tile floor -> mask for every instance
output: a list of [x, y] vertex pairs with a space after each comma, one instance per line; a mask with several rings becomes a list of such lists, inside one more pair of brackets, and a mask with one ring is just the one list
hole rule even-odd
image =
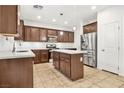
[[41, 64], [35, 64], [34, 67], [33, 74], [34, 78], [33, 82], [34, 80], [34, 88], [124, 88], [124, 77], [119, 76], [108, 72], [103, 71], [93, 68], [86, 66], [84, 66], [84, 78], [80, 79], [76, 81], [72, 81], [65, 77], [65, 76], [55, 69], [54, 68], [52, 64], [50, 63], [45, 63]]

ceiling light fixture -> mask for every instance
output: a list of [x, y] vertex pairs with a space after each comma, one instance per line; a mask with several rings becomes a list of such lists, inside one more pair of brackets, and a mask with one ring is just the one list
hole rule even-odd
[[74, 25], [73, 30], [74, 31], [77, 29]]
[[41, 19], [41, 16], [37, 16], [38, 19]]
[[96, 6], [91, 6], [91, 9], [94, 10], [96, 9]]
[[65, 20], [64, 24], [68, 24], [67, 20], [66, 22]]
[[52, 19], [52, 22], [56, 22], [56, 19]]

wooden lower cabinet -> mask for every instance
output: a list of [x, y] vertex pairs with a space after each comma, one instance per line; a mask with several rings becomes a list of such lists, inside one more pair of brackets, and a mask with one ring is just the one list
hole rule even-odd
[[13, 59], [0, 59], [0, 88], [32, 88], [33, 86], [33, 58], [17, 58]]
[[38, 50], [32, 50], [35, 55], [34, 60], [34, 64], [36, 64], [40, 63], [40, 51]]
[[48, 62], [49, 60], [48, 56], [49, 52], [48, 50], [41, 50], [41, 55], [40, 53], [41, 57], [41, 62]]
[[53, 64], [55, 68], [59, 70], [60, 68], [59, 55], [59, 53], [58, 52], [54, 52], [53, 55]]
[[47, 62], [49, 61], [49, 57], [48, 59], [49, 55], [49, 50], [32, 50], [35, 55], [34, 62], [34, 64], [42, 63]]
[[[83, 68], [83, 62], [79, 60], [82, 58], [83, 58], [83, 54], [68, 54], [59, 52], [55, 52], [54, 50], [53, 54], [55, 57], [53, 57], [53, 61], [54, 67], [58, 69], [58, 64], [59, 66], [59, 71], [61, 72], [66, 76], [72, 80], [76, 80], [82, 78], [83, 78], [84, 73]], [[58, 53], [59, 57], [58, 60], [56, 60], [56, 56]]]
[[60, 71], [63, 73], [68, 77], [70, 77], [70, 66], [71, 64], [70, 59], [70, 55], [66, 54], [60, 53]]

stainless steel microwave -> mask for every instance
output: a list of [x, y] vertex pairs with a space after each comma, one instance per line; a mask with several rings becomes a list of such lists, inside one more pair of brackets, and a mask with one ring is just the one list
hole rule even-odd
[[53, 43], [57, 42], [57, 36], [48, 36], [48, 42]]

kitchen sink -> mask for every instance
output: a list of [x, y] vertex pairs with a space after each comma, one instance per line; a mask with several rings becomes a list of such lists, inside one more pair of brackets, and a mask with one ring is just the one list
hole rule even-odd
[[19, 50], [19, 51], [15, 51], [19, 53], [20, 52], [20, 53], [23, 52], [28, 52], [28, 50]]

